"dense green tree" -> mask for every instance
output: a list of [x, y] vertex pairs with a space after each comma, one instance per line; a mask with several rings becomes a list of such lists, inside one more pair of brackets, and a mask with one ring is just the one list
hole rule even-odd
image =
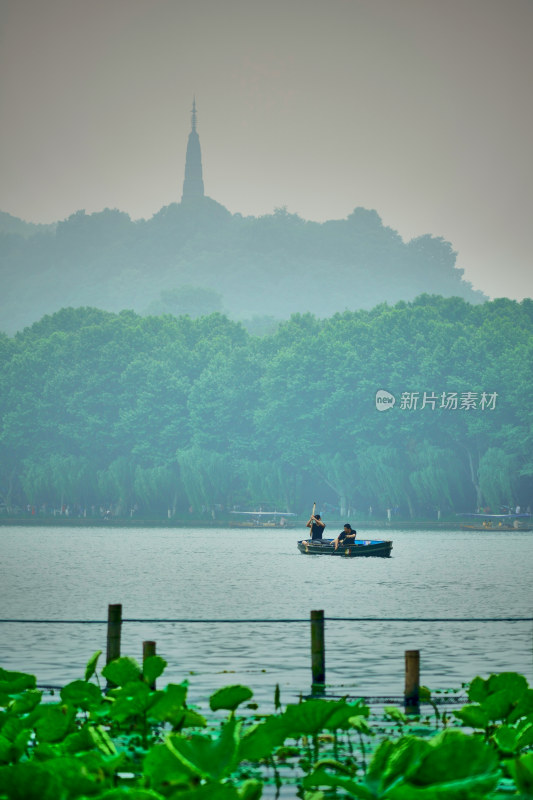
[[154, 315], [171, 314], [175, 316], [187, 315], [193, 318], [223, 311], [223, 305], [222, 296], [213, 289], [188, 285], [162, 291], [158, 300], [153, 301], [146, 309], [147, 314]]
[[194, 444], [199, 447], [219, 452], [230, 452], [237, 453], [242, 457], [255, 450], [255, 432], [253, 422], [253, 412], [257, 405], [259, 389], [259, 362], [250, 348], [237, 347], [231, 353], [221, 352], [212, 359], [195, 382], [190, 391], [188, 405]]
[[101, 495], [104, 499], [104, 503], [107, 508], [113, 508], [118, 516], [129, 516], [135, 506], [135, 461], [125, 456], [121, 456], [109, 464], [107, 468], [98, 472], [98, 483]]
[[96, 500], [96, 477], [93, 472], [90, 464], [85, 457], [53, 453], [39, 462], [26, 459], [21, 479], [27, 501], [33, 506], [50, 505], [54, 509], [64, 509], [67, 505], [85, 509]]
[[177, 459], [179, 464], [181, 480], [188, 499], [197, 516], [201, 513], [205, 515], [213, 509], [216, 504], [226, 507], [231, 504], [232, 491], [237, 487], [236, 481], [237, 473], [231, 458], [228, 454], [202, 449], [198, 447], [192, 447], [186, 450], [177, 451]]
[[305, 502], [304, 487], [308, 481], [305, 470], [296, 470], [289, 464], [281, 459], [271, 460], [255, 460], [243, 459], [238, 462], [240, 492], [234, 496], [234, 503], [244, 507], [256, 510], [263, 506], [267, 506], [269, 510], [276, 510], [280, 511], [304, 507]]
[[[88, 308], [60, 310], [12, 338], [0, 336], [0, 502], [8, 506], [105, 507], [121, 513], [182, 514], [190, 506], [207, 514], [215, 507], [274, 505], [283, 510], [310, 511], [309, 496], [338, 507], [340, 511], [396, 508], [409, 515], [515, 504], [527, 507], [533, 501], [533, 412], [529, 399], [533, 382], [533, 303], [502, 300], [472, 306], [459, 299], [422, 295], [411, 303], [381, 304], [368, 311], [346, 311], [323, 320], [312, 314], [296, 315], [260, 339], [219, 313], [193, 319], [189, 316], [140, 316], [130, 311], [115, 314]], [[395, 395], [395, 405], [382, 413], [376, 409], [376, 391], [383, 389]], [[290, 219], [283, 223], [300, 232], [302, 222]], [[377, 220], [362, 216], [358, 223], [376, 227]]]
[[122, 452], [130, 453], [143, 465], [164, 465], [174, 462], [177, 449], [186, 447], [190, 440], [190, 429], [187, 402], [190, 390], [190, 382], [187, 375], [182, 373], [174, 360], [155, 360], [147, 354], [143, 353], [133, 359], [125, 368], [121, 377], [121, 406], [119, 416], [113, 432], [114, 438]]
[[151, 467], [144, 468], [137, 464], [134, 479], [134, 493], [139, 512], [146, 515], [146, 512], [173, 517], [176, 513], [179, 499], [184, 506], [185, 500], [179, 479], [177, 462], [163, 466]]

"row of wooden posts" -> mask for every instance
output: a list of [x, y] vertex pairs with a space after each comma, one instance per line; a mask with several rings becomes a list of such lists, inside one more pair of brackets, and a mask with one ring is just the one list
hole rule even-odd
[[[312, 684], [313, 690], [318, 690], [325, 685], [326, 673], [325, 646], [325, 619], [323, 610], [312, 610], [310, 619], [311, 623], [311, 662]], [[405, 655], [405, 675], [404, 704], [406, 713], [419, 713], [420, 677], [420, 650], [406, 650]], [[120, 656], [121, 644], [122, 604], [110, 604], [108, 608], [106, 664]], [[152, 641], [143, 641], [143, 661], [156, 653], [156, 643]]]

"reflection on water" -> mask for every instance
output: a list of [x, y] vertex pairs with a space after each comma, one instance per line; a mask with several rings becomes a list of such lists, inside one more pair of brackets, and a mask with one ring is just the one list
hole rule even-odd
[[[164, 680], [190, 680], [190, 698], [198, 703], [219, 686], [240, 682], [251, 685], [260, 704], [272, 704], [275, 684], [280, 683], [283, 703], [310, 689], [309, 613], [312, 608], [323, 608], [327, 617], [414, 617], [418, 623], [326, 621], [326, 678], [332, 692], [368, 695], [402, 694], [404, 650], [421, 649], [421, 681], [433, 689], [455, 687], [476, 675], [504, 670], [519, 670], [532, 680], [531, 622], [424, 623], [426, 617], [492, 617], [531, 616], [530, 566], [533, 547], [532, 533], [484, 532], [382, 531], [372, 536], [394, 540], [393, 557], [349, 560], [298, 554], [295, 531], [205, 530], [0, 528], [2, 618], [105, 620], [108, 603], [123, 603], [124, 618], [251, 620], [245, 624], [213, 623], [124, 623], [122, 652], [140, 658], [143, 640], [155, 639], [158, 651], [169, 663]], [[43, 684], [61, 685], [83, 675], [86, 660], [97, 649], [105, 650], [105, 625], [41, 625], [1, 624], [2, 667], [33, 672]], [[297, 617], [302, 623], [253, 622]]]

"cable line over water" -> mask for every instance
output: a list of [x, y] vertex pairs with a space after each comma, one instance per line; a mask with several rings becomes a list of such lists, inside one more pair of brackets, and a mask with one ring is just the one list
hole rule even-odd
[[[517, 622], [533, 622], [533, 617], [426, 617], [325, 617], [324, 620], [333, 622], [337, 621], [350, 622], [409, 622], [432, 623], [446, 623], [450, 622], [461, 623]], [[123, 618], [121, 623], [153, 624], [157, 623], [184, 624], [278, 624], [309, 623], [308, 618], [250, 618], [246, 619], [216, 618], [201, 619], [195, 618]], [[29, 624], [106, 624], [107, 620], [22, 619], [9, 618], [0, 619], [0, 623]]]

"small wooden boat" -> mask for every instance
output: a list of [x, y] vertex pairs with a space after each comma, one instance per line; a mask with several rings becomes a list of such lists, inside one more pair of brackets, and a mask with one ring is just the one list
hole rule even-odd
[[300, 552], [306, 554], [340, 556], [349, 558], [354, 557], [367, 556], [390, 557], [392, 546], [392, 541], [378, 540], [369, 540], [357, 539], [353, 542], [346, 544], [340, 543], [335, 551], [333, 539], [323, 539], [321, 540], [302, 540], [298, 541], [297, 546]]

